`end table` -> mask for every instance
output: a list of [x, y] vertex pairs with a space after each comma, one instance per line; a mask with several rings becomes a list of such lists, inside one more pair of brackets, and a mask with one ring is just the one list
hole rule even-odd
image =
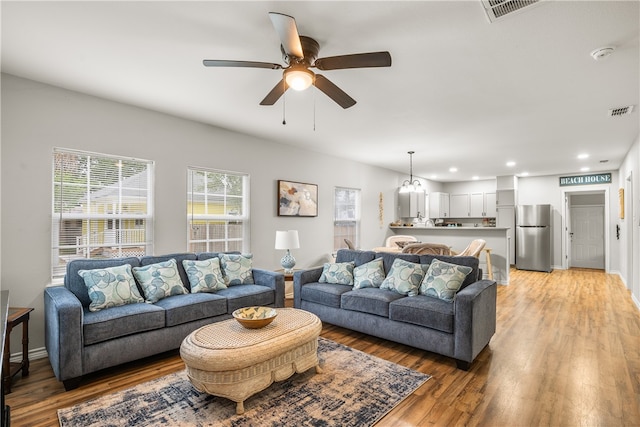
[[[13, 307], [9, 307], [4, 345], [3, 372], [4, 393], [7, 394], [11, 392], [11, 387], [12, 377], [16, 374], [21, 371], [23, 377], [28, 376], [29, 372], [28, 345], [29, 340], [28, 331], [28, 325], [30, 313], [34, 310], [33, 308]], [[10, 363], [10, 335], [13, 328], [22, 323], [22, 362]]]

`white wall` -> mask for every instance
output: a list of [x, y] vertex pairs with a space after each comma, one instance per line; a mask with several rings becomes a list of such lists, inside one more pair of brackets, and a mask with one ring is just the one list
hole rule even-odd
[[[154, 160], [156, 164], [155, 183], [155, 254], [186, 251], [186, 170], [189, 165], [250, 173], [251, 183], [251, 250], [256, 268], [278, 269], [283, 252], [274, 250], [275, 230], [299, 229], [301, 248], [293, 252], [299, 268], [317, 265], [333, 250], [333, 193], [335, 185], [362, 189], [362, 248], [381, 246], [388, 233], [388, 224], [396, 218], [396, 189], [404, 176], [395, 172], [309, 151], [126, 105], [120, 104], [3, 74], [2, 79], [2, 116], [1, 202], [2, 206], [1, 281], [3, 289], [9, 290], [11, 305], [34, 307], [30, 329], [30, 349], [44, 347], [43, 290], [50, 280], [51, 235], [52, 149], [60, 147]], [[319, 184], [319, 216], [314, 218], [285, 218], [276, 216], [276, 180], [281, 179]], [[379, 192], [383, 192], [385, 217], [381, 226], [378, 217]]]
[[[620, 227], [620, 274], [627, 287], [632, 293], [635, 304], [640, 308], [640, 266], [637, 261], [640, 253], [640, 135], [627, 154], [619, 171], [618, 178], [618, 188], [625, 188], [625, 208], [626, 214], [624, 219], [615, 218]], [[627, 193], [629, 186], [626, 180], [631, 177], [632, 194]]]
[[609, 272], [619, 272], [619, 245], [615, 238], [615, 224], [612, 220], [616, 219], [617, 209], [617, 172], [612, 170], [612, 185], [588, 185], [582, 186], [560, 187], [559, 182], [560, 175], [536, 177], [522, 177], [518, 179], [517, 205], [538, 204], [551, 204], [553, 209], [553, 265], [558, 268], [562, 266], [563, 246], [562, 214], [563, 210], [563, 191], [575, 192], [601, 190], [608, 189], [609, 197], [609, 215], [610, 221], [607, 225], [609, 233], [609, 251], [607, 255], [609, 260]]

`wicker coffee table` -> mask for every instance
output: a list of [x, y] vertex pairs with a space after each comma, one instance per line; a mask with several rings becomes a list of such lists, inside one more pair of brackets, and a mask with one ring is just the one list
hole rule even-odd
[[180, 354], [185, 364], [189, 379], [197, 390], [237, 402], [236, 414], [244, 414], [244, 401], [254, 394], [265, 389], [275, 381], [281, 381], [288, 378], [296, 372], [301, 373], [315, 366], [316, 374], [321, 372], [317, 359], [318, 337], [323, 326], [318, 317], [311, 313], [293, 308], [278, 308], [277, 316], [272, 323], [260, 329], [246, 329], [233, 319], [211, 324], [198, 329], [185, 338], [181, 345]]

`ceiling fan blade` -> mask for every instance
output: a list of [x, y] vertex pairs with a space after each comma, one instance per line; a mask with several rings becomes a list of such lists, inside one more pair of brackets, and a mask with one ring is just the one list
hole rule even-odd
[[282, 66], [280, 64], [263, 62], [249, 61], [220, 60], [203, 60], [204, 66], [211, 67], [244, 67], [255, 68], [278, 69], [282, 69]]
[[350, 107], [356, 104], [356, 101], [343, 91], [337, 86], [329, 80], [322, 75], [316, 74], [315, 81], [315, 86], [343, 108], [345, 109]]
[[278, 100], [286, 91], [289, 87], [283, 78], [280, 82], [274, 86], [274, 87], [260, 103], [260, 105], [274, 105]]
[[286, 55], [298, 58], [304, 58], [304, 55], [300, 39], [295, 20], [293, 17], [284, 14], [273, 12], [269, 12], [269, 16], [276, 31], [277, 32]]
[[391, 58], [390, 53], [386, 51], [376, 52], [356, 54], [336, 56], [316, 59], [315, 63], [315, 67], [321, 70], [329, 70], [355, 68], [378, 67], [387, 67], [391, 66]]

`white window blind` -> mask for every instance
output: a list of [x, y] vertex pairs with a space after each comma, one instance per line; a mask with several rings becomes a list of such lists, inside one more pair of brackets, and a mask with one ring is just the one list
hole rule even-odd
[[187, 206], [188, 224], [188, 250], [194, 252], [219, 252], [232, 251], [249, 252], [249, 176], [245, 174], [197, 168], [188, 168]]
[[152, 234], [153, 204], [152, 184], [154, 163], [150, 161], [60, 149], [54, 149], [53, 159], [52, 256], [52, 282], [57, 281], [64, 276], [67, 262], [79, 258], [114, 258], [128, 256], [141, 256], [152, 252], [153, 238]]
[[336, 187], [334, 194], [334, 250], [346, 247], [344, 239], [348, 239], [357, 247], [359, 247], [360, 211], [360, 197], [361, 191], [357, 189], [340, 187]]

